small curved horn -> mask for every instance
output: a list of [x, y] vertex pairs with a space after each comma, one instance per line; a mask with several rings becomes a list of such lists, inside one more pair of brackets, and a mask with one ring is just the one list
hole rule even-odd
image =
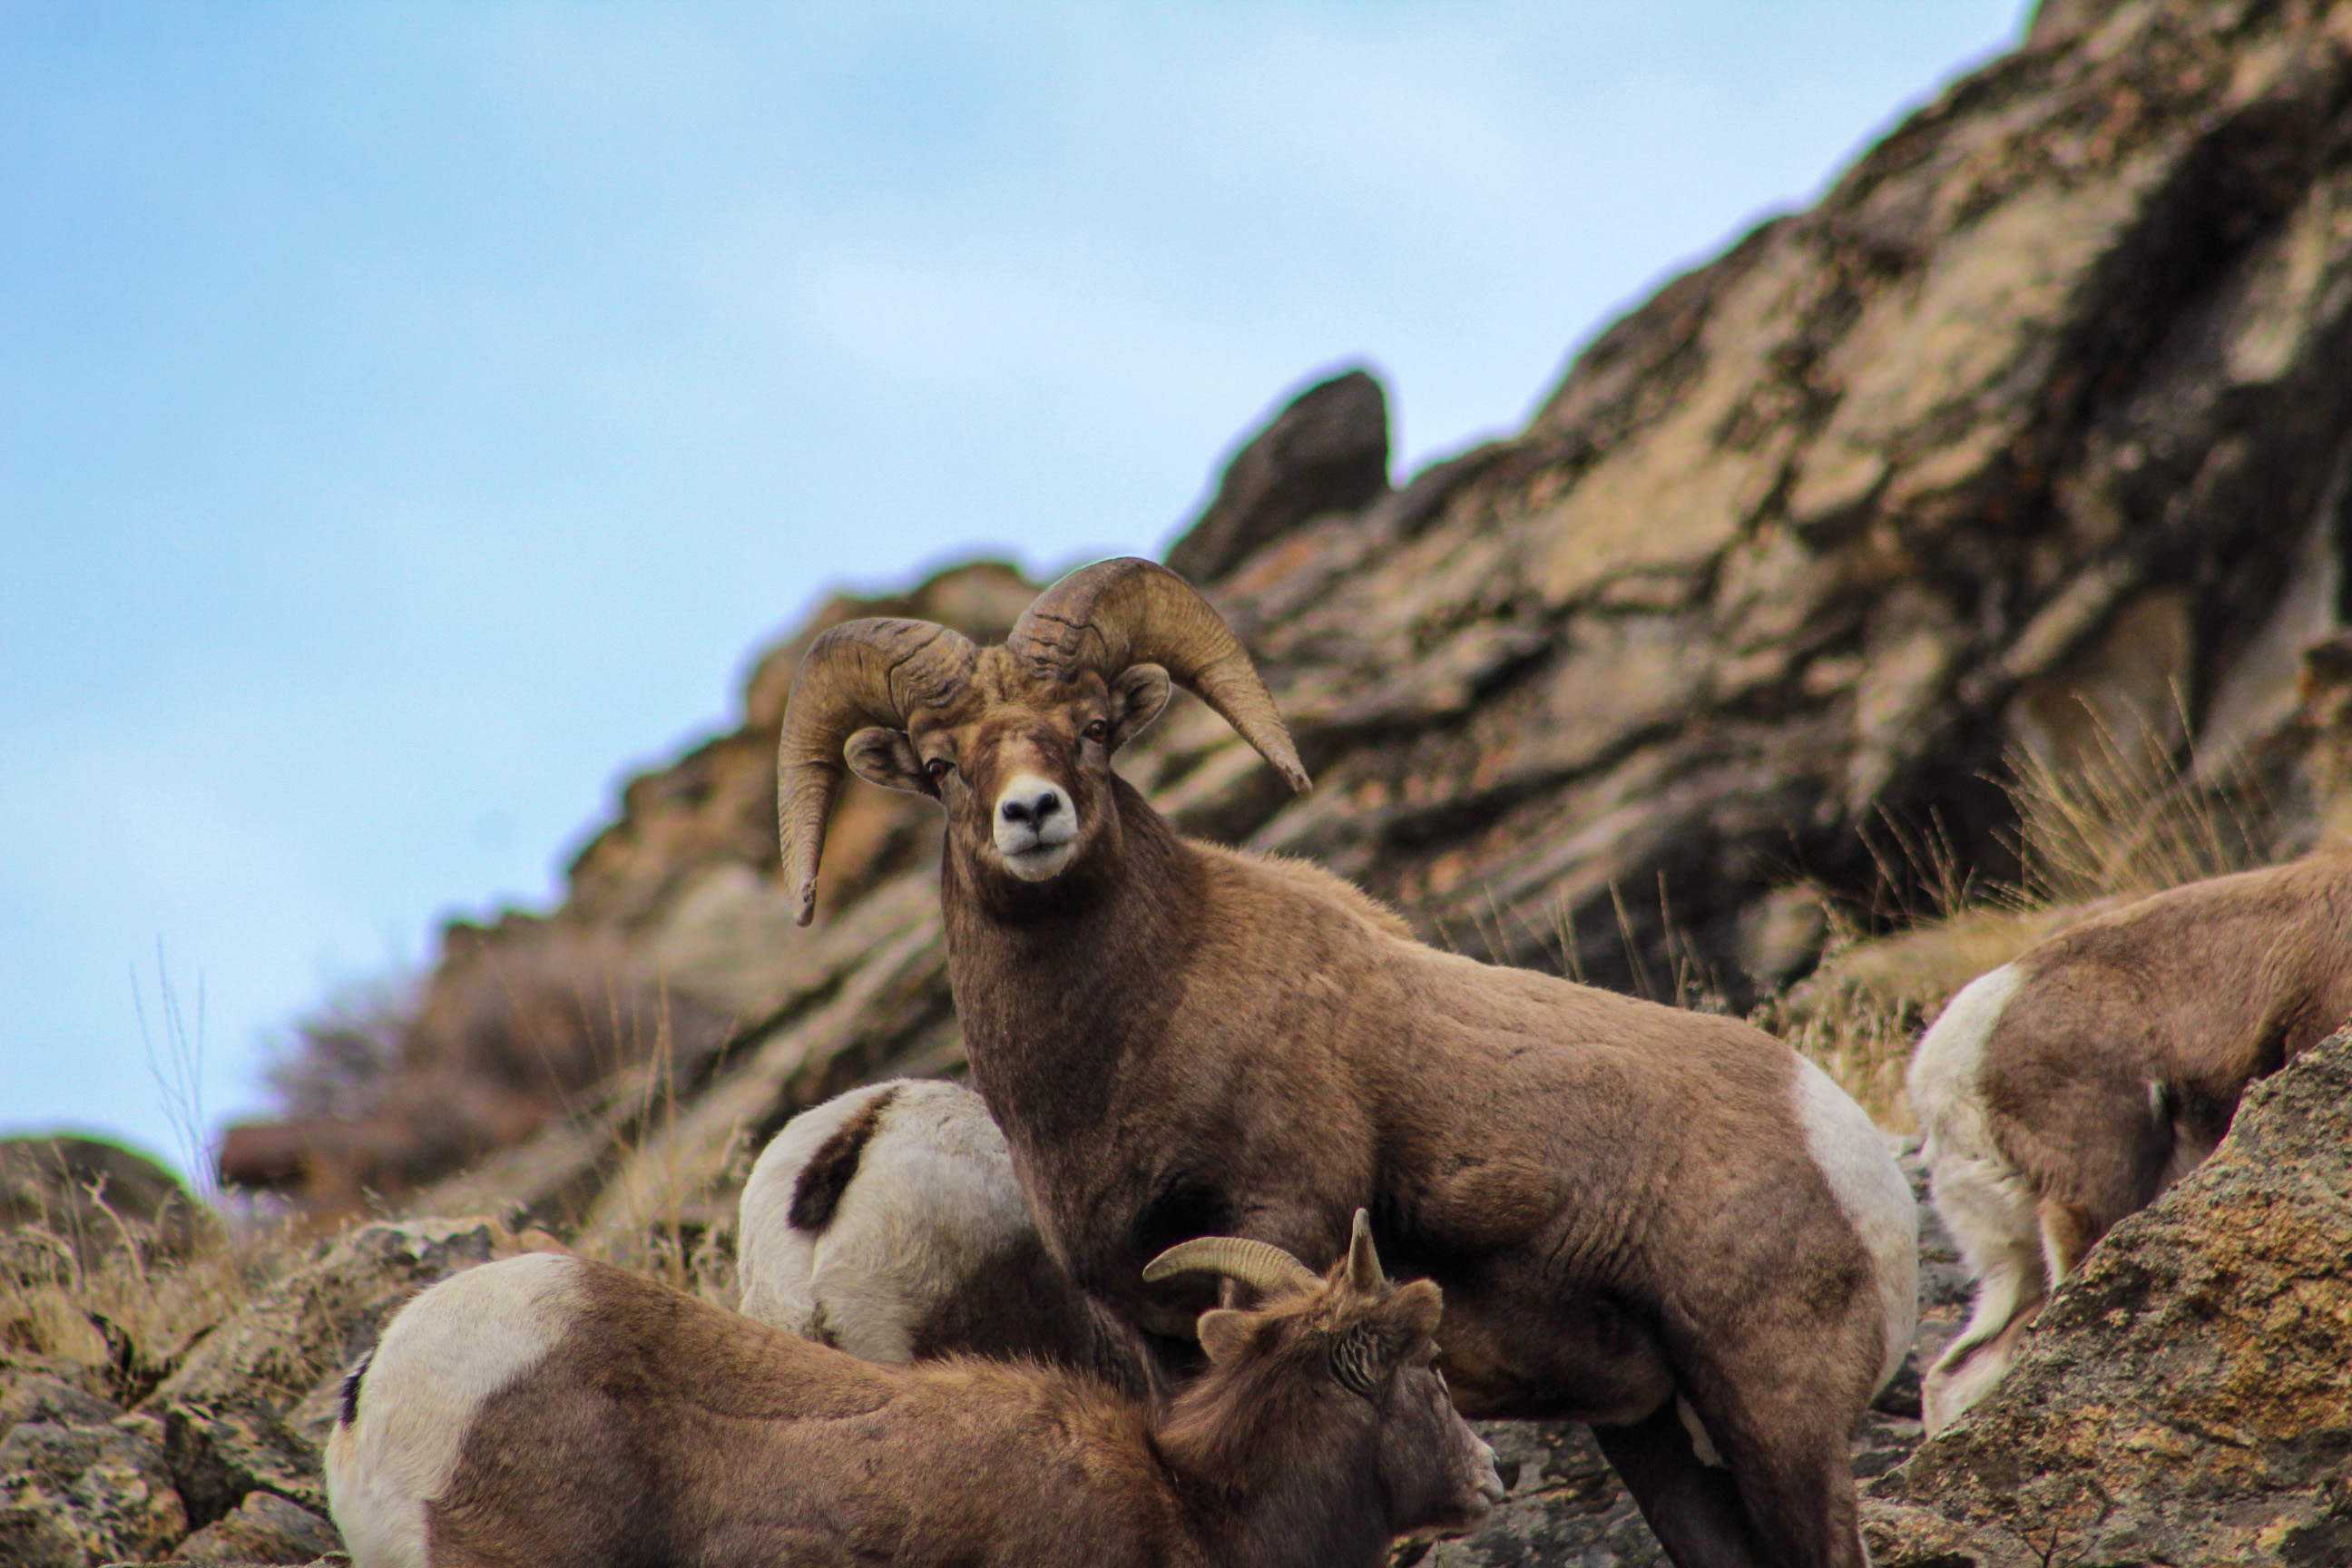
[[1238, 640], [1213, 606], [1179, 575], [1151, 561], [1128, 556], [1099, 563], [1069, 574], [1034, 601], [1008, 636], [1006, 646], [1040, 678], [1066, 679], [1077, 669], [1091, 669], [1108, 679], [1139, 663], [1160, 663], [1175, 681], [1201, 697], [1261, 753], [1295, 791], [1307, 790], [1310, 782], [1281, 716]]
[[1286, 1251], [1265, 1242], [1242, 1237], [1211, 1237], [1192, 1239], [1170, 1247], [1150, 1262], [1143, 1270], [1143, 1280], [1154, 1283], [1181, 1272], [1198, 1271], [1222, 1274], [1244, 1283], [1271, 1297], [1312, 1289], [1321, 1282], [1318, 1276]]
[[976, 662], [977, 647], [958, 631], [920, 620], [866, 618], [842, 623], [815, 638], [797, 670], [782, 723], [778, 757], [778, 802], [781, 851], [788, 884], [797, 897], [796, 923], [805, 926], [813, 918], [818, 866], [827, 816], [845, 772], [843, 746], [852, 732], [872, 724], [901, 729], [917, 708], [945, 706], [958, 695]]
[[1359, 1293], [1374, 1293], [1385, 1289], [1386, 1281], [1375, 1248], [1367, 1211], [1360, 1207], [1355, 1213], [1347, 1265], [1347, 1279], [1350, 1287]]

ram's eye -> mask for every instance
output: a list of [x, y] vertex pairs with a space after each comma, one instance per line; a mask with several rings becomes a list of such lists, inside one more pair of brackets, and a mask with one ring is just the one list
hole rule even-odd
[[945, 758], [935, 758], [925, 763], [925, 771], [933, 781], [942, 780], [956, 769], [953, 762]]
[[1108, 721], [1100, 718], [1090, 722], [1085, 727], [1083, 733], [1086, 739], [1098, 742], [1106, 742], [1110, 729]]

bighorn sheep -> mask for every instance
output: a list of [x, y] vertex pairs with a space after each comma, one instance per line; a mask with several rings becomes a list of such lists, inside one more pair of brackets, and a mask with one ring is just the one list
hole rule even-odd
[[1223, 1272], [1267, 1293], [1256, 1310], [1213, 1310], [1199, 1325], [1209, 1369], [1170, 1404], [1151, 1407], [1070, 1373], [961, 1358], [901, 1370], [863, 1361], [723, 1310], [621, 1269], [562, 1256], [521, 1257], [464, 1272], [424, 1292], [394, 1318], [372, 1360], [352, 1375], [326, 1458], [331, 1510], [360, 1568], [632, 1568], [690, 1563], [715, 1568], [914, 1562], [1009, 1568], [1375, 1564], [1399, 1533], [1471, 1527], [1501, 1493], [1490, 1452], [1453, 1410], [1433, 1362], [1441, 1293], [1426, 1281], [1390, 1286], [1361, 1225], [1345, 1262], [1322, 1279], [1270, 1247], [1227, 1237], [1188, 1242], [1153, 1262], [1153, 1272]]
[[2352, 851], [2337, 848], [2283, 866], [2189, 884], [2100, 915], [2051, 937], [1960, 990], [1922, 1037], [1907, 1074], [1936, 1207], [1959, 1246], [1978, 1289], [1971, 1319], [1925, 1378], [1925, 1419], [1930, 1432], [1945, 1426], [1999, 1382], [2049, 1292], [2117, 1220], [2147, 1205], [2210, 1152], [2228, 1129], [2245, 1086], [2292, 1059], [2352, 1015]]
[[816, 640], [795, 679], [779, 752], [786, 877], [809, 917], [826, 813], [847, 764], [871, 782], [938, 798], [949, 817], [940, 878], [951, 986], [973, 1069], [1049, 1247], [1081, 1288], [1157, 1332], [1180, 1331], [1200, 1294], [1145, 1289], [1138, 1263], [1186, 1236], [1231, 1231], [1327, 1262], [1363, 1205], [1393, 1263], [1442, 1283], [1451, 1305], [1444, 1339], [1458, 1405], [1472, 1415], [1587, 1419], [1677, 1563], [1857, 1565], [1865, 1561], [1846, 1445], [1863, 1408], [1906, 1354], [1914, 1318], [1916, 1217], [1907, 1185], [1870, 1120], [1817, 1068], [1759, 1029], [1433, 951], [1370, 897], [1313, 867], [1182, 839], [1110, 766], [1113, 754], [1159, 714], [1175, 680], [1201, 696], [1298, 789], [1307, 777], [1250, 659], [1213, 608], [1164, 567], [1131, 558], [1084, 568], [1040, 596], [998, 648], [923, 621], [849, 621]]
[[1055, 1363], [1094, 1373], [1139, 1396], [1151, 1392], [1150, 1361], [1131, 1331], [1076, 1289], [1046, 1253], [1013, 1174], [1005, 1141], [977, 1092], [956, 1083], [898, 1079], [853, 1089], [792, 1119], [761, 1152], [740, 1196], [738, 1247], [743, 1313], [863, 1358], [897, 1365], [954, 1352]]

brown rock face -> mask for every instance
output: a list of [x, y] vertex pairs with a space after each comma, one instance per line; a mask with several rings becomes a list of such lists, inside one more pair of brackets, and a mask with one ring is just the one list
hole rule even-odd
[[[2012, 752], [2060, 772], [2110, 751], [2221, 779], [2242, 759], [2272, 783], [2291, 849], [2342, 811], [2352, 723], [2325, 646], [2342, 628], [2352, 400], [2352, 11], [2306, 0], [2150, 0], [2076, 5], [1897, 127], [1806, 214], [1771, 221], [1591, 342], [1526, 429], [1387, 489], [1377, 384], [1351, 375], [1310, 391], [1240, 452], [1215, 501], [1171, 557], [1207, 579], [1288, 716], [1318, 785], [1295, 799], [1222, 723], [1187, 698], [1121, 758], [1125, 772], [1190, 832], [1315, 858], [1396, 903], [1431, 941], [1670, 999], [1713, 992], [1735, 1005], [1806, 971], [1824, 933], [1803, 881], [1868, 910], [1916, 897], [1931, 871], [1885, 846], [1933, 837], [1977, 874], [2013, 878], [2016, 813], [1997, 780]], [[814, 928], [798, 931], [776, 880], [772, 757], [785, 692], [810, 636], [852, 614], [919, 616], [996, 641], [1035, 589], [1006, 568], [981, 564], [885, 600], [837, 602], [759, 663], [738, 730], [631, 784], [553, 917], [455, 933], [434, 996], [559, 942], [594, 942], [712, 1025], [645, 1047], [596, 1081], [541, 1099], [535, 1130], [490, 1156], [411, 1163], [414, 1208], [467, 1213], [509, 1199], [598, 1233], [722, 1226], [749, 1149], [812, 1100], [875, 1074], [950, 1070], [961, 1054], [937, 934], [937, 823], [927, 804], [852, 784], [836, 808]], [[1352, 473], [1356, 500], [1288, 476]]]
[[[2250, 1091], [2221, 1150], [2150, 1208], [2117, 1225], [2044, 1310], [2018, 1363], [1985, 1403], [1924, 1447], [1880, 1489], [1897, 1506], [1885, 1516], [1885, 1546], [1942, 1529], [1950, 1568], [2046, 1563], [2274, 1565], [2311, 1568], [2352, 1563], [2352, 1029], [2345, 1030]], [[1909, 1561], [1903, 1552], [1881, 1551], [1882, 1564]], [[1924, 1530], [1911, 1510], [1937, 1516]]]
[[1378, 381], [1358, 369], [1317, 384], [1295, 399], [1233, 458], [1211, 506], [1169, 552], [1167, 564], [1197, 584], [1212, 583], [1256, 551], [1318, 514], [1355, 512], [1388, 490], [1390, 446], [1386, 396]]

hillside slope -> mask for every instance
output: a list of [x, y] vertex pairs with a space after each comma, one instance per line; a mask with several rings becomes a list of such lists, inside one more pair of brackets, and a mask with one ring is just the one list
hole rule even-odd
[[[2020, 822], [2000, 779], [2014, 757], [2056, 774], [2150, 758], [2264, 797], [2286, 849], [2321, 831], [2341, 767], [2346, 490], [2352, 435], [2352, 10], [2266, 0], [2145, 0], [2053, 8], [2023, 47], [1957, 83], [1864, 155], [1810, 212], [1770, 221], [1601, 333], [1521, 431], [1389, 485], [1384, 398], [1361, 374], [1314, 388], [1243, 449], [1196, 530], [1172, 551], [1241, 630], [1293, 726], [1318, 787], [1292, 799], [1241, 742], [1188, 698], [1122, 760], [1126, 772], [1195, 833], [1313, 857], [1396, 903], [1432, 941], [1664, 997], [1748, 1004], [1811, 966], [1825, 939], [1822, 899], [1865, 925], [1927, 904], [1942, 861], [2013, 880]], [[756, 665], [737, 730], [632, 783], [552, 914], [458, 929], [368, 1113], [245, 1131], [247, 1174], [335, 1199], [453, 1178], [409, 1201], [442, 1213], [518, 1200], [541, 1217], [611, 1230], [721, 1215], [744, 1150], [803, 1104], [877, 1072], [947, 1070], [959, 1060], [932, 893], [937, 826], [927, 805], [855, 785], [838, 807], [818, 924], [794, 930], [776, 879], [772, 749], [797, 656], [815, 629], [851, 614], [916, 614], [999, 637], [1037, 585], [980, 564], [880, 601], [839, 601]]]

